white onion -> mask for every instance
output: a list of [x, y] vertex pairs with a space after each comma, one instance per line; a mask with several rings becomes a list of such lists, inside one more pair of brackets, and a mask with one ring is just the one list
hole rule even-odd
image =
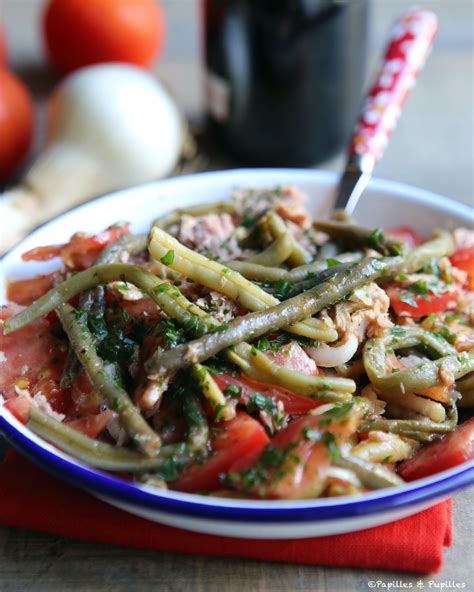
[[179, 111], [161, 84], [149, 73], [137, 67], [118, 63], [91, 66], [77, 71], [63, 81], [49, 99], [47, 109], [47, 144], [23, 179], [21, 186], [6, 193], [0, 203], [0, 218], [2, 225], [0, 236], [0, 253], [35, 225], [87, 199], [116, 190], [162, 177], [169, 174], [179, 159], [183, 141], [183, 123]]
[[356, 335], [350, 334], [343, 342], [336, 346], [328, 346], [324, 344], [317, 348], [308, 347], [304, 348], [307, 354], [316, 362], [317, 366], [329, 368], [336, 367], [346, 363], [352, 359], [358, 348], [358, 341]]

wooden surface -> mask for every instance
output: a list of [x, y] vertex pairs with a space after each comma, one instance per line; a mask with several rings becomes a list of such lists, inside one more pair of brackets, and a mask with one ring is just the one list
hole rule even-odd
[[[420, 578], [415, 575], [365, 570], [349, 570], [275, 564], [254, 561], [195, 557], [127, 549], [74, 541], [32, 532], [0, 527], [0, 592], [61, 592], [65, 590], [131, 592], [154, 589], [164, 591], [288, 591], [346, 592], [369, 590], [369, 581], [380, 581], [386, 591], [388, 584], [416, 588], [420, 579], [427, 590], [448, 582], [464, 583], [464, 590], [474, 590], [472, 559], [474, 555], [473, 532], [474, 489], [454, 495], [454, 546], [445, 552], [445, 565], [440, 575]], [[472, 169], [474, 128], [472, 107], [474, 100], [472, 20], [474, 3], [470, 0], [439, 0], [417, 3], [433, 8], [441, 18], [441, 29], [436, 47], [405, 110], [384, 158], [377, 170], [377, 175], [418, 185], [472, 204], [474, 188]], [[166, 55], [157, 70], [172, 90], [177, 100], [191, 118], [200, 119], [202, 105], [197, 18], [197, 0], [167, 0], [164, 4], [168, 14], [169, 40]], [[38, 18], [43, 5], [42, 0], [0, 0], [0, 16], [6, 25], [9, 42], [11, 64], [33, 90], [38, 104], [38, 119], [41, 124], [43, 100], [56, 81], [45, 66], [38, 29]], [[372, 64], [380, 53], [387, 28], [395, 16], [412, 3], [405, 0], [374, 0], [373, 5], [373, 23], [370, 41]], [[226, 160], [219, 155], [211, 155], [208, 168], [224, 167]], [[344, 160], [340, 157], [320, 167], [339, 171]]]

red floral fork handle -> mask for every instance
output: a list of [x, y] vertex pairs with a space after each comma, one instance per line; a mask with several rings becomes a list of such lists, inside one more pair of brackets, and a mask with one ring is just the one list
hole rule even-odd
[[374, 85], [364, 103], [349, 147], [347, 164], [339, 185], [335, 205], [335, 209], [345, 209], [346, 213], [351, 215], [361, 195], [369, 180], [375, 165], [382, 156], [391, 133], [395, 127], [403, 105], [428, 55], [438, 28], [438, 18], [430, 11], [413, 8], [404, 14], [396, 23], [390, 35], [390, 41]]
[[435, 14], [426, 10], [413, 8], [404, 14], [395, 24], [391, 32], [389, 44], [384, 57], [382, 65], [375, 82], [363, 105], [353, 136], [349, 151], [349, 155], [372, 155], [374, 165], [381, 158], [391, 133], [395, 127], [403, 105], [428, 55], [438, 28], [438, 20]]

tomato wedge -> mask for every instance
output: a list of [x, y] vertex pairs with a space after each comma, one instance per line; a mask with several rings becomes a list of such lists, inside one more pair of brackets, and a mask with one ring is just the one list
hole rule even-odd
[[11, 302], [22, 305], [29, 305], [42, 296], [52, 288], [56, 273], [46, 275], [42, 275], [29, 279], [10, 282], [7, 288], [7, 299]]
[[230, 421], [217, 423], [213, 428], [211, 439], [212, 452], [210, 457], [201, 464], [193, 464], [182, 472], [180, 476], [172, 485], [174, 489], [187, 492], [196, 492], [213, 491], [220, 487], [220, 476], [226, 473], [231, 465], [239, 458], [250, 453], [251, 451], [260, 452], [270, 440], [261, 424], [246, 413], [238, 412], [236, 417]]
[[414, 230], [409, 227], [402, 226], [383, 231], [385, 235], [393, 239], [404, 243], [409, 248], [413, 248], [425, 242]]
[[55, 257], [60, 257], [69, 269], [82, 270], [91, 266], [97, 257], [106, 245], [120, 238], [123, 234], [127, 234], [130, 232], [128, 224], [116, 224], [95, 235], [88, 235], [80, 232], [73, 235], [69, 243], [57, 245], [37, 247], [28, 251], [21, 256], [24, 261], [44, 261], [49, 260]]
[[249, 402], [251, 396], [256, 393], [274, 399], [276, 402], [281, 401], [287, 414], [292, 415], [302, 415], [322, 404], [309, 398], [291, 392], [283, 388], [254, 381], [242, 376], [236, 377], [224, 374], [213, 377], [215, 381], [223, 391], [230, 386], [240, 389], [239, 398], [239, 403], [245, 405]]
[[422, 448], [412, 457], [402, 462], [398, 468], [398, 472], [405, 481], [411, 481], [432, 475], [459, 465], [469, 460], [474, 460], [474, 418], [472, 418], [460, 425], [451, 433], [442, 439], [433, 443], [427, 445]]
[[471, 247], [461, 248], [453, 254], [450, 258], [452, 265], [466, 272], [468, 277], [467, 280], [468, 287], [470, 290], [474, 290], [474, 246]]
[[[415, 295], [402, 288], [393, 286], [386, 289], [390, 299], [391, 307], [398, 316], [416, 318], [424, 317], [434, 313], [439, 313], [444, 312], [455, 305], [457, 300], [457, 292], [447, 292], [438, 295], [430, 292], [426, 297]], [[414, 303], [413, 305], [402, 300], [407, 296]]]
[[235, 461], [229, 470], [229, 481], [236, 489], [268, 498], [283, 499], [301, 499], [320, 495], [326, 485], [326, 472], [331, 462], [331, 454], [336, 451], [339, 443], [355, 432], [360, 422], [359, 412], [349, 410], [340, 417], [332, 417], [328, 414], [319, 416], [308, 415], [295, 419], [283, 430], [277, 434], [259, 456], [252, 453]]
[[65, 424], [72, 428], [93, 439], [97, 438], [106, 427], [109, 421], [113, 418], [114, 414], [111, 410], [107, 410], [94, 415], [90, 415], [82, 418], [65, 422]]

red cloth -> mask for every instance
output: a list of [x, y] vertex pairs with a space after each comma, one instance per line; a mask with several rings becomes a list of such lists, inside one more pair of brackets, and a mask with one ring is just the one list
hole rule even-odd
[[48, 475], [15, 453], [9, 452], [0, 469], [0, 524], [36, 530], [84, 540], [165, 551], [218, 556], [227, 556], [306, 564], [367, 568], [376, 568], [427, 573], [439, 571], [442, 565], [443, 546], [451, 546], [451, 503], [447, 501], [411, 517], [386, 525], [349, 534], [296, 540], [255, 540], [221, 537], [190, 532], [150, 522], [117, 509]]

